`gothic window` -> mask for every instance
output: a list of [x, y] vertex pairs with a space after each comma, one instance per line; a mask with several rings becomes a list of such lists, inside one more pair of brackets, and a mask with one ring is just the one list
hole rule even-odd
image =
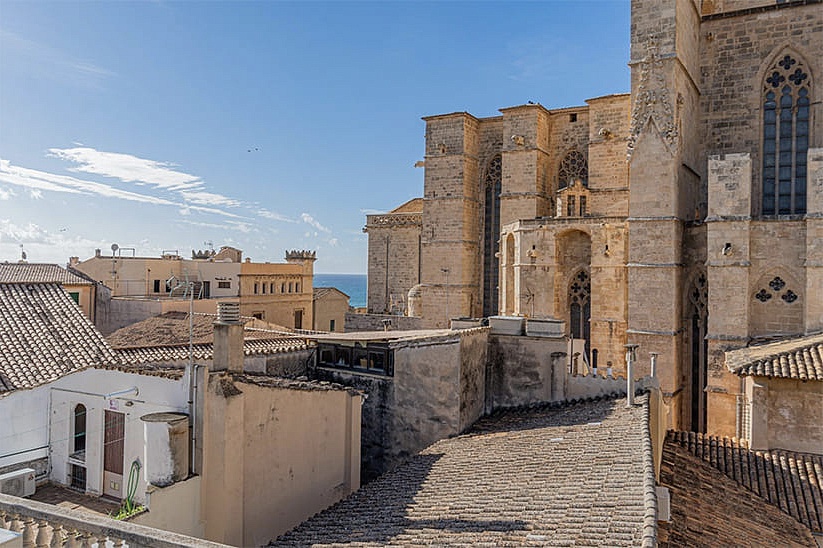
[[591, 288], [589, 274], [584, 270], [580, 270], [574, 277], [569, 287], [570, 334], [572, 338], [579, 339], [585, 339], [588, 346], [590, 327], [589, 323], [590, 317], [590, 298]]
[[689, 319], [690, 325], [690, 348], [691, 360], [690, 381], [689, 385], [691, 394], [690, 403], [690, 429], [697, 432], [705, 432], [706, 403], [707, 363], [708, 349], [706, 340], [708, 309], [708, 295], [707, 278], [705, 272], [700, 272], [694, 279], [689, 290], [688, 296], [691, 310]]
[[583, 185], [587, 186], [588, 173], [587, 164], [587, 160], [583, 153], [577, 150], [572, 150], [566, 154], [560, 164], [558, 172], [558, 188], [564, 188], [570, 185], [573, 181], [578, 179], [582, 181]]
[[499, 251], [500, 209], [500, 197], [502, 185], [502, 159], [501, 155], [496, 155], [488, 164], [484, 177], [485, 204], [484, 211], [484, 238], [483, 261], [484, 282], [483, 293], [483, 315], [487, 317], [498, 313], [499, 260], [497, 256]]
[[570, 195], [568, 196], [567, 197], [567, 216], [575, 216], [576, 210], [575, 197], [574, 195]]
[[804, 62], [787, 53], [766, 73], [763, 89], [763, 122], [762, 211], [764, 215], [804, 214], [806, 210], [806, 159], [809, 140], [809, 118], [812, 86], [811, 79]]

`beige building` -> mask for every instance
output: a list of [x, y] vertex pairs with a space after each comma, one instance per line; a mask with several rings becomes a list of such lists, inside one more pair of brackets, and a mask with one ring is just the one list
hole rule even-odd
[[425, 168], [423, 198], [384, 215], [368, 215], [365, 229], [369, 235], [369, 313], [403, 313], [421, 318], [423, 327], [445, 326], [450, 318], [510, 315], [559, 318], [566, 322], [568, 336], [585, 340], [585, 355], [594, 366], [624, 370], [625, 343], [639, 344], [639, 374], [647, 373], [654, 352], [663, 393], [670, 407], [670, 426], [733, 436], [744, 432], [745, 383], [726, 366], [723, 352], [776, 338], [793, 337], [823, 331], [823, 117], [818, 80], [823, 74], [823, 13], [818, 2], [776, 2], [772, 0], [633, 0], [631, 7], [631, 93], [589, 99], [584, 106], [553, 110], [534, 103], [501, 109], [500, 116], [479, 119], [465, 112], [426, 117]]
[[100, 327], [105, 334], [137, 321], [173, 310], [188, 311], [190, 300], [194, 300], [193, 307], [196, 312], [216, 313], [218, 300], [222, 298], [239, 298], [242, 315], [297, 329], [310, 328], [312, 324], [312, 284], [315, 253], [307, 251], [286, 251], [286, 263], [253, 263], [250, 259], [242, 260], [242, 250], [224, 246], [218, 252], [208, 251], [192, 252], [192, 259], [184, 259], [177, 251], [165, 252], [159, 257], [140, 257], [128, 254], [132, 249], [114, 248], [111, 256], [104, 256], [98, 249], [92, 258], [82, 261], [75, 257], [70, 258], [70, 267], [109, 287], [113, 300], [109, 305], [108, 322]]
[[334, 332], [344, 330], [346, 314], [350, 310], [349, 301], [350, 297], [335, 287], [313, 287], [313, 312], [314, 330]]

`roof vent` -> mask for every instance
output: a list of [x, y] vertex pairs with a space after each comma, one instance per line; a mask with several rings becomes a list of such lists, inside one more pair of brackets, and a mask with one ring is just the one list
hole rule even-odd
[[240, 306], [239, 302], [218, 302], [218, 321], [225, 323], [240, 323]]

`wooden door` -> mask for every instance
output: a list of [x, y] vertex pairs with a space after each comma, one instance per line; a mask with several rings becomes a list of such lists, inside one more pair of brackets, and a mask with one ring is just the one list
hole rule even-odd
[[123, 497], [124, 442], [125, 413], [106, 410], [104, 420], [105, 427], [104, 436], [103, 494], [119, 499]]

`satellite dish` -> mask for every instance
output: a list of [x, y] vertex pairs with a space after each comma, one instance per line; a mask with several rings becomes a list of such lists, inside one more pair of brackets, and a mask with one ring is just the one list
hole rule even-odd
[[119, 248], [118, 244], [114, 243], [111, 246], [112, 253], [114, 254]]

